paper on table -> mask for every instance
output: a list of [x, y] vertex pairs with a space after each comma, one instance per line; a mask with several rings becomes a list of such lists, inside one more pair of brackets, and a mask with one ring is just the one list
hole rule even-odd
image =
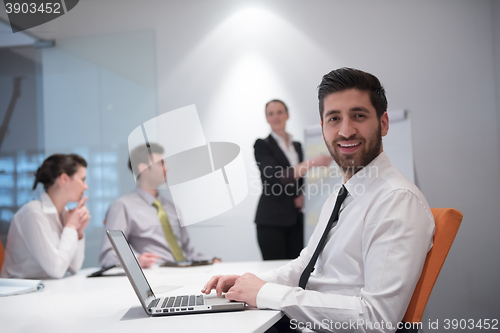
[[16, 279], [4, 278], [0, 278], [0, 296], [6, 296], [22, 294], [36, 291], [41, 290], [45, 287], [44, 286], [41, 280]]

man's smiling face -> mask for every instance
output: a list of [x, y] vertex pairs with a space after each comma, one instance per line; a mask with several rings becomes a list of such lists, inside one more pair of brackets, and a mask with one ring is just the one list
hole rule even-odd
[[324, 109], [322, 124], [323, 136], [328, 149], [335, 161], [344, 172], [344, 176], [348, 179], [363, 167], [367, 165], [382, 152], [382, 136], [386, 135], [388, 131], [388, 117], [386, 112], [378, 119], [376, 111], [371, 102], [369, 92], [356, 89], [348, 89], [346, 90], [332, 93], [326, 96], [323, 101]]

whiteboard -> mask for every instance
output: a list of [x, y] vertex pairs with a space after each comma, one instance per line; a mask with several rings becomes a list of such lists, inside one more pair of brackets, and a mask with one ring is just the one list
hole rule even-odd
[[[396, 110], [388, 112], [389, 120], [389, 130], [387, 135], [383, 139], [383, 149], [389, 158], [392, 165], [398, 168], [400, 172], [414, 183], [414, 165], [412, 139], [411, 112], [404, 110]], [[342, 179], [341, 175], [331, 171], [327, 173], [326, 169], [312, 168], [305, 177], [305, 229], [304, 231], [306, 243], [310, 237], [314, 229], [318, 222], [320, 213], [323, 205], [329, 195], [335, 191], [342, 183]], [[326, 146], [323, 140], [321, 125], [314, 125], [305, 128], [305, 159], [309, 159], [320, 154], [329, 154]], [[334, 161], [331, 165], [336, 166]]]

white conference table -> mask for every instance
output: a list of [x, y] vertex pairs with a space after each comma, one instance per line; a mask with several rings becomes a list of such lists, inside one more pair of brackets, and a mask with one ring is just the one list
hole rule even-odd
[[[282, 317], [282, 312], [271, 310], [260, 310], [252, 308], [243, 311], [158, 317], [147, 316], [126, 276], [87, 278], [85, 277], [96, 269], [82, 269], [77, 275], [58, 280], [43, 280], [45, 287], [42, 291], [14, 296], [0, 297], [0, 332], [65, 332], [129, 332], [133, 333], [152, 332], [218, 332], [264, 332]], [[168, 268], [160, 267], [144, 270], [146, 276], [156, 296], [162, 296], [186, 294], [199, 294], [202, 287], [212, 275], [225, 274], [242, 274], [246, 272], [261, 273], [284, 265], [289, 261], [267, 261], [259, 262], [220, 263], [215, 265], [183, 268]]]

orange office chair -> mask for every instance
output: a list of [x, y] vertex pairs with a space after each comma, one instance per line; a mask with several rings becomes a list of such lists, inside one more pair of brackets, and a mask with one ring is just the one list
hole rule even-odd
[[[403, 319], [403, 323], [420, 323], [428, 300], [432, 290], [449, 251], [454, 240], [464, 215], [460, 211], [450, 208], [431, 208], [435, 221], [435, 232], [433, 240], [433, 246], [427, 255], [421, 275], [417, 284], [406, 313]], [[416, 333], [418, 328], [406, 328], [398, 329], [396, 333]]]
[[0, 243], [0, 272], [1, 270], [3, 265], [5, 254], [5, 253], [1, 240]]

